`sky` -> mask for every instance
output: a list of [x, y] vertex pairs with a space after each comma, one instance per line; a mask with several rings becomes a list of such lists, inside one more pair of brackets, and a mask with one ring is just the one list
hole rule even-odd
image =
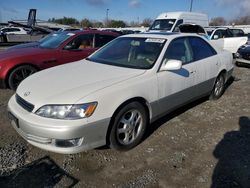
[[[148, 18], [155, 19], [161, 12], [180, 11], [189, 11], [191, 2], [191, 0], [0, 0], [0, 22], [5, 22], [11, 20], [20, 20], [27, 19], [29, 9], [33, 8], [37, 9], [37, 19], [44, 20], [51, 18], [73, 17], [79, 20], [86, 18], [91, 20], [104, 21], [108, 11], [108, 19], [123, 20], [129, 22], [133, 21], [137, 22], [137, 21], [141, 22], [143, 19]], [[193, 12], [200, 12], [208, 14], [209, 18], [221, 16], [229, 20], [241, 16], [247, 15], [250, 9], [250, 0], [193, 0]]]

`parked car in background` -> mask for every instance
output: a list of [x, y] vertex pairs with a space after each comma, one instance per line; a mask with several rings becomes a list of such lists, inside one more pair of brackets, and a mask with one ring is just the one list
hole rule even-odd
[[236, 65], [240, 66], [241, 65], [250, 65], [250, 45], [246, 45], [248, 44], [244, 45], [240, 47], [235, 55], [236, 59]]
[[242, 29], [232, 28], [230, 28], [231, 32], [232, 30], [233, 36], [238, 37], [240, 37], [247, 36]]
[[184, 33], [195, 33], [206, 38], [207, 39], [209, 39], [209, 37], [207, 33], [203, 27], [199, 25], [195, 24], [182, 24], [178, 26], [179, 28], [179, 32]]
[[1, 29], [0, 32], [0, 33], [11, 34], [27, 34], [27, 30], [23, 29], [25, 28], [19, 27], [5, 27]]
[[78, 31], [83, 29], [77, 28], [62, 28], [58, 30], [58, 32], [69, 31]]
[[88, 56], [100, 47], [119, 36], [117, 33], [108, 32], [93, 30], [88, 30], [84, 31], [66, 32], [54, 33], [38, 43], [32, 44], [33, 46], [24, 47], [0, 52], [0, 87], [5, 88], [7, 87], [12, 89], [16, 89], [16, 88], [22, 80], [34, 73], [41, 70], [58, 65], [80, 60]]
[[175, 32], [179, 31], [177, 27], [181, 24], [195, 24], [200, 25], [203, 27], [207, 27], [209, 22], [208, 20], [208, 16], [206, 14], [191, 12], [165, 12], [167, 13], [162, 13], [155, 19], [153, 23], [149, 29], [150, 32], [164, 31], [171, 32]]
[[25, 43], [19, 44], [12, 46], [5, 50], [11, 51], [9, 50], [14, 50], [22, 48], [38, 47], [40, 43], [47, 41], [45, 40], [49, 40], [53, 37], [54, 37], [53, 33], [49, 34], [42, 38], [38, 41]]
[[222, 27], [224, 28], [217, 28], [213, 30], [208, 31], [209, 36], [210, 34], [210, 39], [214, 45], [216, 45], [219, 47], [229, 51], [233, 54], [235, 54], [239, 48], [241, 46], [247, 43], [248, 39], [248, 37], [246, 36], [239, 36], [234, 33], [236, 31], [232, 31], [231, 29]]
[[230, 52], [213, 48], [208, 40], [196, 34], [170, 33], [164, 33], [148, 33], [125, 35], [114, 40], [87, 58], [80, 61], [42, 71], [29, 77], [22, 82], [8, 104], [9, 115], [11, 123], [17, 132], [31, 144], [46, 150], [61, 153], [75, 153], [94, 148], [107, 144], [112, 148], [120, 150], [128, 150], [139, 144], [143, 138], [146, 130], [150, 124], [167, 113], [189, 102], [208, 95], [212, 99], [217, 99], [224, 93], [225, 85], [233, 70], [232, 56]]

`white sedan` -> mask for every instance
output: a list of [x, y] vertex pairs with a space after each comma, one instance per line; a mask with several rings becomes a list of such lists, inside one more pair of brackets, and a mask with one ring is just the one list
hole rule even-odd
[[20, 27], [5, 27], [0, 30], [1, 33], [10, 34], [27, 34], [27, 31], [24, 29]]
[[206, 39], [195, 34], [143, 33], [141, 34], [125, 35], [114, 40], [86, 59], [76, 62], [42, 71], [29, 77], [22, 82], [8, 104], [9, 115], [11, 123], [18, 133], [30, 143], [43, 149], [64, 154], [75, 153], [105, 145], [120, 150], [128, 150], [139, 144], [143, 138], [146, 129], [152, 122], [180, 106], [203, 96], [209, 96], [215, 100], [223, 94], [225, 87], [225, 83], [231, 75], [233, 70], [232, 56], [230, 52], [215, 49]]

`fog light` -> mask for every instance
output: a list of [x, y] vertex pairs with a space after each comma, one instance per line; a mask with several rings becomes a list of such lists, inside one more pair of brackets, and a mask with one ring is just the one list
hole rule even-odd
[[55, 145], [58, 147], [66, 147], [64, 148], [73, 147], [80, 146], [82, 144], [83, 138], [77, 138], [73, 139], [64, 140], [56, 139], [55, 141]]
[[235, 53], [235, 57], [238, 58], [240, 57], [240, 55], [237, 51], [237, 53]]

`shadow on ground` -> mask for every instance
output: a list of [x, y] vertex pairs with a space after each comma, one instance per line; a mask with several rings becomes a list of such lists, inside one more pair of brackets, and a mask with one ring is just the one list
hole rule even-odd
[[250, 187], [250, 121], [249, 117], [243, 117], [245, 116], [239, 118], [239, 125], [240, 127], [238, 131], [232, 131], [225, 134], [223, 139], [218, 143], [214, 151], [214, 156], [219, 160], [214, 170], [212, 178], [212, 183], [211, 188], [226, 188], [239, 187], [241, 188]]
[[34, 187], [38, 188], [51, 187], [74, 187], [78, 182], [78, 180], [68, 174], [55, 163], [50, 157], [46, 156], [20, 168], [15, 171], [8, 176], [0, 176], [0, 187], [3, 188], [9, 188], [14, 187], [25, 188]]

